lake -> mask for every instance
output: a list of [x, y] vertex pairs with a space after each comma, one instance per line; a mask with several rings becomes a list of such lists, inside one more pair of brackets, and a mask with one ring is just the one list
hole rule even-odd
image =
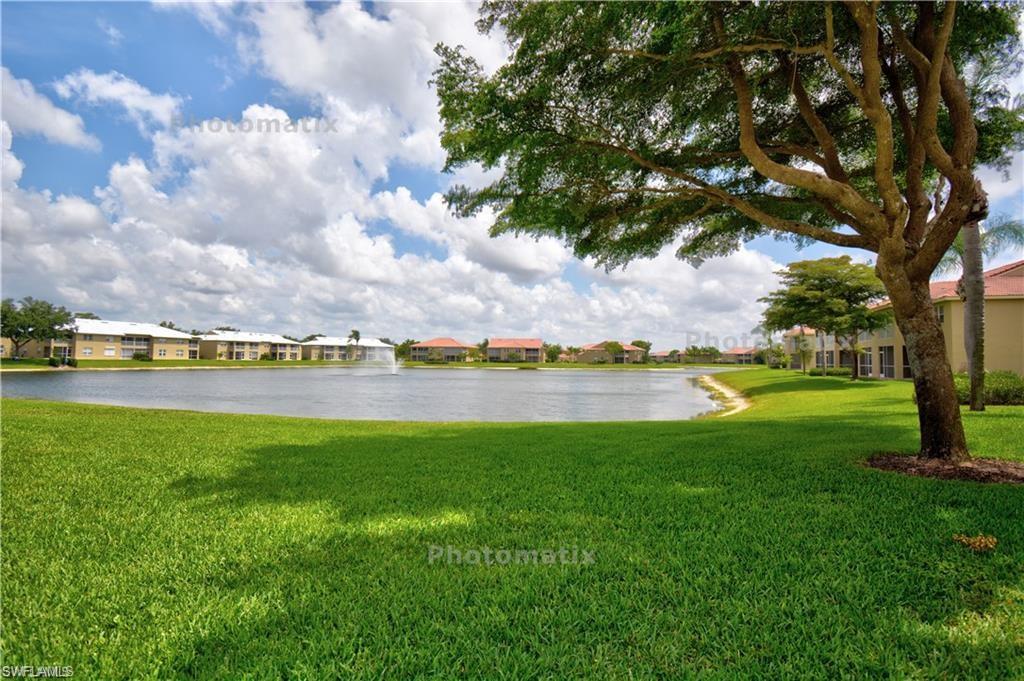
[[697, 383], [697, 377], [714, 370], [551, 370], [403, 369], [395, 376], [374, 368], [324, 368], [203, 370], [6, 372], [2, 377], [2, 396], [154, 408], [346, 419], [377, 419], [419, 421], [604, 421], [688, 419], [716, 408], [716, 403]]

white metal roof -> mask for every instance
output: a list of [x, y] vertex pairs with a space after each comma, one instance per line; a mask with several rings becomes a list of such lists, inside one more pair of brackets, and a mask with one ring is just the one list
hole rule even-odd
[[[347, 338], [328, 336], [322, 336], [303, 343], [304, 346], [339, 346], [356, 345], [356, 342]], [[358, 342], [358, 347], [369, 348], [377, 347], [380, 348], [390, 348], [395, 346], [383, 342], [378, 338], [372, 338], [362, 337]]]
[[199, 337], [205, 341], [215, 340], [213, 341], [256, 343], [287, 344], [299, 345], [296, 341], [289, 339], [277, 334], [267, 333], [235, 331], [216, 331]]
[[163, 327], [156, 324], [135, 322], [76, 318], [73, 323], [77, 333], [82, 334], [117, 336], [147, 336], [176, 339], [189, 339], [194, 337], [188, 333]]

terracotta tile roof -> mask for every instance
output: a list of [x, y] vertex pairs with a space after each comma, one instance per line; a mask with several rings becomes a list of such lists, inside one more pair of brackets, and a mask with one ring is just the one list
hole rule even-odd
[[[595, 343], [583, 346], [583, 350], [596, 350], [603, 349], [607, 343], [615, 342], [616, 341], [607, 340], [599, 343]], [[620, 343], [625, 351], [643, 351], [643, 349], [634, 345], [626, 343]]]
[[440, 337], [414, 344], [410, 347], [415, 348], [463, 348], [468, 349], [476, 346], [466, 344], [449, 337]]
[[[984, 272], [986, 298], [1001, 297], [1015, 297], [1024, 296], [1024, 260], [1021, 260]], [[952, 300], [959, 299], [956, 289], [957, 280], [932, 282], [930, 286], [930, 294], [933, 301]], [[873, 307], [884, 307], [889, 304], [888, 299], [879, 303]]]
[[536, 338], [490, 338], [488, 341], [488, 349], [503, 349], [507, 348], [512, 349], [542, 349], [543, 344], [542, 339]]
[[757, 351], [757, 347], [736, 347], [723, 351], [722, 355], [739, 355], [752, 354]]

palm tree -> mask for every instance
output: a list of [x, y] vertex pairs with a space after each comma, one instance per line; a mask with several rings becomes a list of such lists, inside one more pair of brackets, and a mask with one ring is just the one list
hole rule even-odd
[[354, 357], [349, 359], [359, 359], [359, 350], [360, 332], [356, 329], [352, 329], [347, 339], [354, 344], [355, 353], [354, 351]]
[[977, 222], [966, 223], [941, 261], [936, 271], [940, 273], [959, 271], [961, 275], [957, 285], [957, 292], [964, 304], [964, 334], [970, 384], [970, 411], [984, 411], [984, 288], [983, 261], [1011, 248], [1024, 248], [1024, 222], [999, 217], [983, 229]]

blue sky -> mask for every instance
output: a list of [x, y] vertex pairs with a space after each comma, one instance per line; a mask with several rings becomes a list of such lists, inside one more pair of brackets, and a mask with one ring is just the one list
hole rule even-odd
[[[33, 295], [115, 319], [172, 320], [194, 328], [226, 322], [252, 330], [341, 332], [358, 325], [367, 335], [408, 336], [456, 335], [470, 341], [489, 335], [528, 335], [575, 344], [606, 338], [652, 338], [659, 346], [676, 347], [697, 333], [738, 339], [758, 322], [758, 297], [774, 287], [773, 269], [795, 259], [839, 254], [839, 249], [823, 244], [798, 252], [788, 243], [765, 237], [696, 271], [666, 254], [609, 274], [574, 260], [565, 248], [552, 240], [488, 239], [488, 215], [463, 221], [446, 213], [438, 195], [453, 181], [478, 181], [482, 174], [472, 168], [454, 178], [442, 174], [436, 105], [429, 83], [435, 42], [462, 43], [491, 68], [506, 56], [502, 42], [475, 33], [473, 4], [249, 5], [110, 3], [3, 3], [2, 14], [5, 126], [4, 296]], [[173, 121], [299, 119], [308, 117], [341, 121], [340, 135], [245, 135], [180, 129]], [[1020, 156], [1007, 182], [990, 170], [982, 172], [997, 214], [1023, 215]], [[1022, 256], [1009, 252], [999, 263]]]

